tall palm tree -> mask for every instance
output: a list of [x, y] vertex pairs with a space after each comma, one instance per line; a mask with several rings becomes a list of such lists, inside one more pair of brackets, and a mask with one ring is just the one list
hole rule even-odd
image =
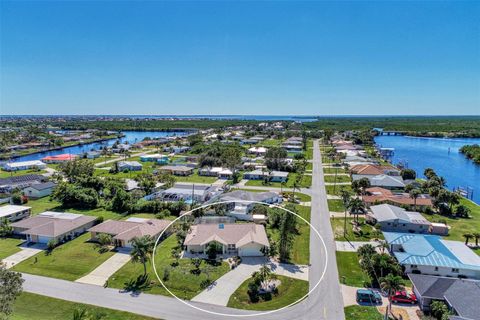
[[464, 239], [465, 237], [465, 245], [468, 245], [469, 240], [475, 237], [474, 236], [474, 235], [470, 233], [465, 233], [466, 234], [463, 234]]
[[478, 241], [480, 238], [480, 232], [476, 232], [472, 234], [475, 239], [475, 246], [477, 247], [479, 246]]
[[415, 188], [416, 189], [412, 189], [409, 193], [410, 199], [411, 197], [414, 201], [414, 209], [416, 212], [417, 208], [417, 198], [421, 195], [421, 191], [419, 189]]
[[388, 274], [388, 275], [379, 279], [380, 281], [380, 288], [388, 293], [389, 301], [388, 307], [386, 309], [385, 318], [386, 320], [388, 319], [388, 315], [391, 310], [391, 296], [395, 294], [395, 292], [399, 291], [404, 289], [403, 282], [402, 278], [393, 274]]
[[343, 187], [341, 187], [340, 192], [340, 197], [341, 197], [344, 208], [344, 215], [345, 213], [344, 220], [344, 237], [346, 237], [346, 231], [347, 227], [346, 226], [347, 216], [347, 212], [349, 204], [351, 200], [351, 193]]
[[358, 198], [354, 198], [350, 200], [348, 204], [348, 207], [350, 211], [354, 216], [355, 221], [359, 222], [358, 221], [358, 215], [360, 212], [364, 212], [365, 208], [365, 206], [362, 200]]
[[380, 248], [382, 253], [386, 253], [384, 252], [389, 249], [389, 244], [384, 240], [380, 240], [379, 245], [378, 243], [377, 248]]
[[154, 240], [150, 235], [146, 235], [141, 237], [137, 237], [131, 240], [132, 246], [132, 250], [130, 254], [133, 262], [142, 263], [144, 268], [144, 277], [147, 273], [146, 265], [153, 253], [154, 245]]

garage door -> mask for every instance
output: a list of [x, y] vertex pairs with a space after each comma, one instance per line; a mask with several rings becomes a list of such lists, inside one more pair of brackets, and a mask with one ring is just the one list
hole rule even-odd
[[263, 256], [263, 255], [259, 250], [258, 248], [242, 248], [239, 253], [242, 256]]

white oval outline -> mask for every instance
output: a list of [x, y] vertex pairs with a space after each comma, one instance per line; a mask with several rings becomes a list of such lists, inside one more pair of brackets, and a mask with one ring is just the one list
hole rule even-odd
[[[160, 234], [155, 242], [152, 257], [152, 267], [157, 278], [170, 295], [184, 304], [194, 309], [218, 316], [235, 317], [248, 317], [265, 315], [286, 309], [300, 302], [306, 298], [316, 289], [323, 279], [326, 273], [328, 262], [327, 248], [323, 238], [315, 227], [308, 221], [296, 213], [278, 205], [255, 201], [247, 200], [229, 200], [227, 201], [222, 201], [205, 204], [186, 212], [170, 222], [170, 223]], [[284, 210], [296, 216], [309, 225], [311, 229], [315, 232], [321, 241], [325, 251], [325, 265], [321, 277], [312, 289], [302, 297], [286, 306], [276, 309], [257, 313], [245, 314], [226, 314], [221, 312], [209, 311], [191, 304], [185, 300], [179, 298], [169, 290], [158, 275], [155, 264], [155, 254], [158, 243], [167, 229], [178, 220], [183, 217], [190, 214], [195, 211], [210, 206], [220, 204], [227, 204], [230, 203], [252, 203], [264, 205]], [[244, 310], [248, 312], [253, 310]], [[236, 309], [240, 311], [244, 309]], [[311, 271], [309, 265], [309, 272]], [[218, 306], [216, 305], [210, 304], [213, 306]]]

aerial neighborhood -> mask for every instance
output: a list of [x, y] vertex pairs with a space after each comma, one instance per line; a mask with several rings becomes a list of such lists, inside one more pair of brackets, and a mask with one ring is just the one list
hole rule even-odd
[[[2, 267], [11, 272], [53, 281], [66, 280], [71, 289], [108, 290], [128, 299], [126, 293], [151, 296], [161, 306], [170, 293], [191, 303], [208, 304], [221, 308], [249, 311], [273, 310], [297, 303], [312, 303], [340, 309], [347, 319], [356, 319], [358, 312], [367, 314], [369, 319], [480, 319], [475, 311], [480, 303], [480, 208], [461, 191], [447, 188], [448, 182], [430, 167], [419, 173], [403, 163], [392, 164], [393, 150], [376, 144], [377, 130], [338, 130], [305, 126], [302, 122], [268, 121], [228, 126], [166, 131], [121, 131], [57, 127], [35, 128], [35, 136], [12, 125], [1, 128], [5, 132], [15, 131], [14, 135], [4, 134], [0, 176], [0, 242]], [[312, 284], [320, 280], [323, 267], [332, 293], [331, 297], [308, 291]], [[336, 251], [323, 250], [322, 240]]]

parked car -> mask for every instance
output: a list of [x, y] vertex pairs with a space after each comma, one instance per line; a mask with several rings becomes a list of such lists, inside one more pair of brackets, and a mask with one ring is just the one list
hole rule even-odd
[[358, 289], [356, 293], [356, 298], [357, 302], [364, 302], [373, 303], [375, 304], [382, 303], [382, 298], [380, 294], [379, 293], [369, 289]]
[[414, 293], [409, 293], [405, 291], [399, 291], [389, 298], [390, 299], [392, 303], [406, 303], [415, 304], [417, 303], [417, 299]]

